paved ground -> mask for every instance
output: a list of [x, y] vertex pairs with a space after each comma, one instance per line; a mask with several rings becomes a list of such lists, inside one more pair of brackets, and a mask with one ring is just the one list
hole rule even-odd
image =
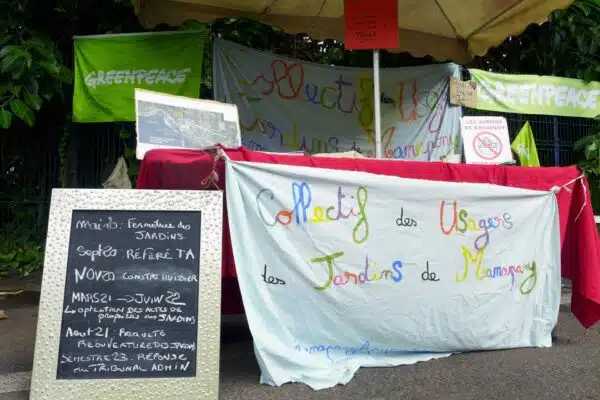
[[[555, 343], [550, 349], [524, 349], [463, 354], [442, 359], [393, 368], [362, 368], [348, 385], [316, 392], [301, 384], [292, 384], [277, 388], [259, 385], [259, 369], [253, 356], [249, 332], [240, 319], [224, 321], [221, 360], [221, 382], [220, 399], [250, 400], [277, 399], [409, 400], [426, 399], [461, 400], [476, 400], [600, 399], [600, 328], [584, 330], [569, 312], [569, 305], [562, 305]], [[9, 309], [9, 319], [0, 321], [0, 400], [27, 399], [37, 316], [37, 297], [30, 295], [20, 297], [18, 302], [10, 301], [0, 306]]]

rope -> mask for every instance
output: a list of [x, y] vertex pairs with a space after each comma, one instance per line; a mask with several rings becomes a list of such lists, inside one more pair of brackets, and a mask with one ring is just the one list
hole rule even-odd
[[[581, 175], [575, 178], [563, 185], [559, 187], [560, 186], [553, 186], [550, 190], [555, 193], [557, 193], [561, 190], [563, 189], [571, 193], [572, 191], [568, 186], [575, 182], [584, 178], [586, 174], [581, 174]], [[574, 220], [574, 222], [576, 222], [585, 208], [587, 204], [587, 189], [585, 185], [583, 185], [584, 195], [584, 202], [580, 210]]]
[[213, 161], [213, 166], [211, 171], [206, 178], [201, 181], [201, 187], [209, 189], [215, 188], [218, 190], [223, 191], [223, 189], [218, 185], [219, 181], [219, 176], [216, 169], [217, 167], [217, 162], [222, 159], [229, 159], [225, 152], [222, 148], [218, 147], [214, 147], [204, 150], [209, 152], [214, 150]]

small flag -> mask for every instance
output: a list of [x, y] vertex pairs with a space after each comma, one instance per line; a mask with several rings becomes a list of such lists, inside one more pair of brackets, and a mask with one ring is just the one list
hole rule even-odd
[[524, 167], [540, 167], [540, 164], [532, 130], [529, 122], [526, 122], [512, 143], [511, 148], [519, 155], [520, 165]]

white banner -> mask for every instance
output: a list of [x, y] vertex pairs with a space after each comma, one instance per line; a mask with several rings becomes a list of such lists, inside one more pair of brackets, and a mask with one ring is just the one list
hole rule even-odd
[[[227, 41], [215, 39], [213, 55], [213, 86], [215, 100], [236, 104], [239, 111], [243, 145], [253, 150], [284, 152], [302, 150], [312, 154], [355, 150], [368, 157], [374, 157], [374, 103], [372, 69], [335, 67], [303, 62], [258, 51]], [[381, 69], [382, 109], [382, 143], [383, 155], [388, 158], [412, 160], [439, 161], [442, 156], [451, 153], [461, 154], [460, 124], [461, 108], [449, 104], [449, 76], [460, 77], [459, 66], [452, 63], [417, 67]]]
[[351, 171], [226, 161], [227, 208], [238, 277], [247, 316], [262, 373], [261, 382], [275, 386], [290, 382], [304, 382], [316, 390], [347, 383], [360, 366], [392, 366], [437, 358], [468, 350], [551, 346], [551, 332], [557, 321], [560, 302], [560, 251], [558, 209], [554, 193], [490, 185], [416, 180]]

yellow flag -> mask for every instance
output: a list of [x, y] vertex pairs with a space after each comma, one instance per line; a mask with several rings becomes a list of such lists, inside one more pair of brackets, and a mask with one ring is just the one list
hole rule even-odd
[[529, 122], [526, 122], [512, 143], [511, 148], [519, 155], [520, 165], [524, 167], [539, 167], [540, 164], [532, 130]]

